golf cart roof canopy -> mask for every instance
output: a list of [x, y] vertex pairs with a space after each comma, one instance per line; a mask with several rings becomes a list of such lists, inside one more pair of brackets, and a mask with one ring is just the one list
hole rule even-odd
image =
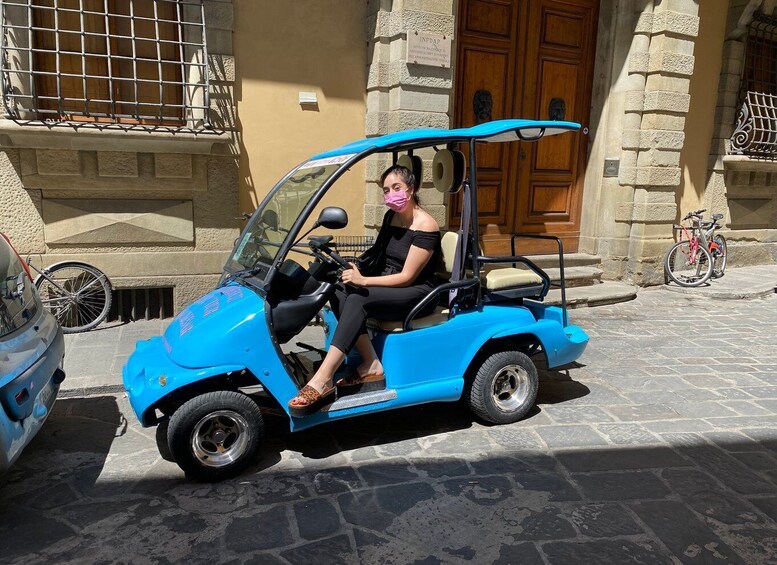
[[359, 153], [372, 149], [379, 151], [400, 151], [429, 146], [436, 143], [445, 144], [457, 141], [469, 141], [473, 139], [484, 142], [535, 141], [542, 137], [580, 129], [579, 123], [560, 121], [540, 121], [520, 119], [508, 119], [482, 123], [472, 127], [446, 130], [430, 128], [401, 131], [378, 137], [368, 138], [346, 144], [338, 148], [315, 155], [311, 159], [319, 159]]

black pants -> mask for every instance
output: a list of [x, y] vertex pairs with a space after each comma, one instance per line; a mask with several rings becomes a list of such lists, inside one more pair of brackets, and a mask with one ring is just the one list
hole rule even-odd
[[[366, 333], [365, 321], [368, 317], [390, 321], [403, 320], [410, 312], [433, 288], [429, 283], [407, 287], [360, 287], [356, 288], [339, 284], [335, 293], [330, 302], [338, 322], [331, 344], [346, 353], [353, 347], [359, 336]], [[419, 316], [430, 315], [434, 310], [435, 304], [431, 303]]]

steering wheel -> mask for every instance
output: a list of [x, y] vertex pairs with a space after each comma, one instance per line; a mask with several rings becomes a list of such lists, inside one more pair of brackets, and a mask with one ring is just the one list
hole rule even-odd
[[309, 238], [308, 244], [314, 254], [324, 262], [333, 266], [344, 269], [350, 268], [350, 265], [335, 251], [329, 247], [329, 243], [333, 240], [333, 236], [315, 236]]

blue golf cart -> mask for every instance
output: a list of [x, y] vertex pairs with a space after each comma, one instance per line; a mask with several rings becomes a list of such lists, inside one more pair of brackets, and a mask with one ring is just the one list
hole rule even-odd
[[[315, 156], [291, 170], [263, 199], [236, 242], [219, 286], [179, 314], [161, 337], [139, 342], [123, 370], [123, 381], [133, 409], [143, 426], [157, 426], [157, 444], [163, 457], [178, 464], [188, 477], [210, 482], [239, 474], [259, 449], [264, 435], [263, 410], [285, 411], [292, 432], [331, 421], [426, 403], [464, 401], [479, 418], [499, 425], [521, 420], [534, 405], [538, 389], [538, 374], [531, 357], [542, 358], [549, 369], [578, 360], [589, 340], [584, 331], [568, 322], [564, 300], [563, 251], [559, 238], [540, 235], [514, 235], [511, 256], [486, 256], [479, 248], [476, 147], [480, 143], [527, 142], [580, 129], [576, 122], [516, 120], [491, 121], [465, 129], [420, 129], [360, 140]], [[443, 233], [439, 284], [402, 320], [368, 320], [371, 339], [386, 372], [385, 388], [343, 396], [319, 411], [301, 418], [289, 414], [288, 403], [311, 378], [326, 351], [309, 344], [291, 342], [315, 319], [322, 319], [327, 347], [338, 321], [327, 306], [346, 262], [338, 253], [331, 234], [312, 231], [344, 229], [348, 220], [344, 209], [320, 204], [324, 196], [348, 183], [336, 184], [355, 164], [377, 153], [412, 169], [418, 179], [425, 178], [419, 151], [431, 158], [431, 178], [436, 189], [461, 197], [462, 216], [459, 230]], [[547, 273], [526, 257], [515, 254], [515, 241], [523, 236], [554, 239], [559, 251], [562, 298], [560, 307], [543, 303], [552, 283]], [[359, 364], [351, 353], [342, 370]], [[431, 315], [419, 316], [432, 302], [437, 307]], [[468, 149], [468, 169], [463, 151]]]

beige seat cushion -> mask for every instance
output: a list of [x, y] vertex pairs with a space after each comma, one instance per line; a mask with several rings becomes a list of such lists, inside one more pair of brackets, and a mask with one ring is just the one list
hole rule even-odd
[[[438, 307], [433, 314], [421, 318], [417, 318], [411, 322], [412, 329], [420, 329], [435, 326], [448, 321], [449, 309], [441, 307]], [[386, 321], [369, 318], [367, 321], [367, 327], [389, 333], [397, 332], [401, 332], [404, 320], [400, 321]]]
[[484, 279], [486, 289], [494, 291], [524, 286], [542, 284], [543, 281], [541, 277], [532, 271], [524, 269], [514, 268], [494, 268], [482, 274], [481, 281]]

